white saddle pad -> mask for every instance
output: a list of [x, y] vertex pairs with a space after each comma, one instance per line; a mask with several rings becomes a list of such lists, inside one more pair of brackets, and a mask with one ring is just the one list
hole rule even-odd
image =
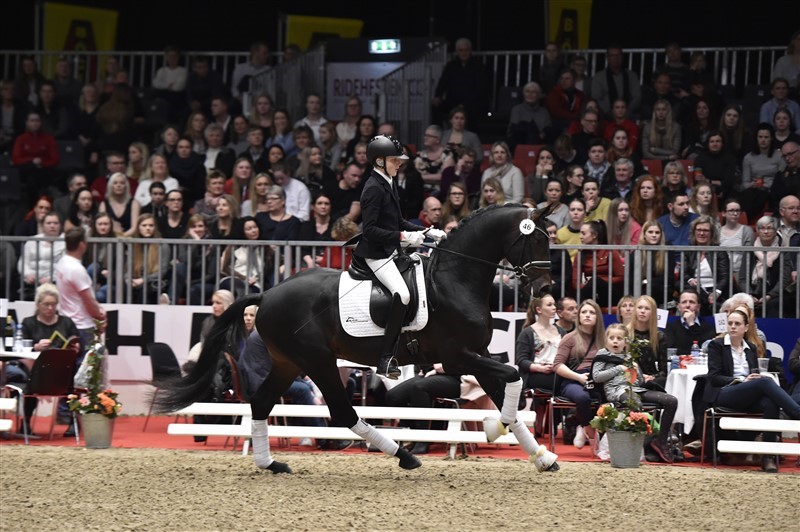
[[[339, 309], [341, 325], [346, 333], [355, 337], [370, 337], [383, 335], [385, 329], [375, 324], [370, 317], [369, 304], [372, 287], [372, 281], [357, 281], [352, 279], [347, 271], [340, 275], [339, 292]], [[426, 325], [428, 320], [428, 310], [424, 276], [421, 262], [414, 265], [419, 299], [419, 307], [413, 321], [408, 326], [403, 327], [402, 331], [415, 331], [423, 329]]]

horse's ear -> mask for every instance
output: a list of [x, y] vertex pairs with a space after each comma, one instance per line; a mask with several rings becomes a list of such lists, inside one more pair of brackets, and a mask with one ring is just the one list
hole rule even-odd
[[542, 221], [556, 209], [559, 204], [555, 202], [546, 206], [545, 208], [536, 210], [533, 217], [534, 222]]

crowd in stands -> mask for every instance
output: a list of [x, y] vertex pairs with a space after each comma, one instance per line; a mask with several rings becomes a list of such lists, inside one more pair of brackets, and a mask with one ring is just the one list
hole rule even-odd
[[[341, 218], [358, 225], [361, 178], [369, 173], [365, 145], [376, 133], [404, 138], [412, 161], [399, 172], [398, 187], [404, 217], [439, 227], [480, 207], [511, 202], [552, 208], [556, 244], [612, 246], [606, 250], [578, 253], [571, 248], [562, 295], [579, 293], [609, 308], [621, 295], [626, 278], [636, 268], [660, 306], [672, 302], [683, 284], [696, 288], [709, 310], [738, 288], [752, 294], [771, 316], [795, 311], [791, 291], [796, 284], [797, 256], [790, 253], [677, 253], [629, 266], [634, 256], [613, 249], [613, 245], [797, 246], [800, 220], [800, 108], [797, 90], [800, 37], [793, 36], [787, 55], [776, 63], [770, 98], [757, 109], [744, 109], [736, 102], [726, 101], [698, 51], [687, 58], [676, 42], [666, 46], [667, 61], [643, 81], [627, 68], [623, 48], [610, 44], [605, 68], [590, 76], [583, 56], [566, 57], [550, 43], [537, 76], [522, 87], [522, 101], [512, 108], [504, 138], [482, 138], [473, 130], [487, 107], [486, 72], [467, 39], [457, 40], [455, 58], [447, 64], [435, 90], [433, 109], [441, 120], [427, 126], [422, 139], [405, 139], [403, 132], [364, 113], [358, 96], [348, 97], [341, 122], [328, 121], [320, 94], [307, 94], [304, 117], [291, 117], [265, 93], [254, 95], [252, 109], [242, 115], [242, 95], [252, 77], [270, 68], [269, 48], [262, 42], [252, 44], [250, 59], [235, 68], [231, 86], [225, 85], [206, 57], [196, 56], [186, 68], [176, 47], [168, 47], [150, 88], [167, 104], [170, 121], [155, 130], [146, 122], [138, 93], [115, 57], [109, 57], [98, 82], [82, 86], [72, 75], [68, 59], [59, 60], [53, 80], [45, 79], [33, 58], [23, 58], [17, 79], [2, 82], [2, 146], [20, 177], [19, 203], [27, 213], [14, 223], [14, 235], [57, 235], [69, 227], [84, 226], [92, 237], [331, 241], [334, 224]], [[206, 250], [187, 264], [170, 256], [170, 246], [138, 243], [131, 246], [124, 276], [135, 292], [131, 301], [179, 300], [187, 286], [168, 286], [171, 270], [191, 273], [190, 300], [207, 303], [214, 289], [240, 285], [246, 290], [267, 288], [275, 281], [269, 271], [270, 251], [232, 244], [213, 261]], [[30, 241], [24, 246], [2, 246], [19, 264], [12, 286], [24, 285], [23, 292], [8, 296], [31, 298], [36, 285], [46, 280], [59, 251]], [[59, 164], [59, 142], [78, 142], [84, 159], [68, 171]], [[101, 294], [108, 283], [107, 257], [86, 257]], [[303, 260], [307, 267], [331, 261], [316, 249]], [[441, 209], [433, 221], [428, 200], [435, 200]], [[206, 265], [202, 276], [195, 270], [201, 257]], [[726, 286], [732, 271], [739, 286]], [[657, 294], [665, 279], [668, 293]]]

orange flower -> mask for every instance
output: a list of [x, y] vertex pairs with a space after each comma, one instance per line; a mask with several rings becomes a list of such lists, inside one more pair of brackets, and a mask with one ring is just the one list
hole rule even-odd
[[626, 368], [624, 372], [625, 377], [627, 382], [631, 384], [633, 384], [637, 382], [638, 377], [638, 373], [636, 369], [634, 368]]

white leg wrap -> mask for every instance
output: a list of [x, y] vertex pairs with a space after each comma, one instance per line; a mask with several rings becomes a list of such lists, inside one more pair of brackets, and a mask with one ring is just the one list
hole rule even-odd
[[355, 433], [366, 440], [369, 443], [380, 449], [381, 451], [390, 456], [395, 456], [399, 447], [397, 443], [381, 434], [372, 426], [360, 419], [355, 426], [349, 428]]
[[518, 409], [520, 395], [522, 388], [522, 382], [521, 378], [517, 381], [512, 383], [507, 383], [505, 387], [505, 394], [501, 412], [501, 417], [500, 419], [503, 424], [508, 425], [515, 421]]
[[272, 464], [273, 460], [271, 456], [268, 435], [268, 428], [266, 420], [254, 420], [252, 422], [252, 433], [253, 455], [256, 466], [263, 469], [267, 468]]
[[528, 428], [522, 421], [516, 420], [509, 427], [524, 451], [530, 456], [534, 455], [538, 450], [540, 446]]

